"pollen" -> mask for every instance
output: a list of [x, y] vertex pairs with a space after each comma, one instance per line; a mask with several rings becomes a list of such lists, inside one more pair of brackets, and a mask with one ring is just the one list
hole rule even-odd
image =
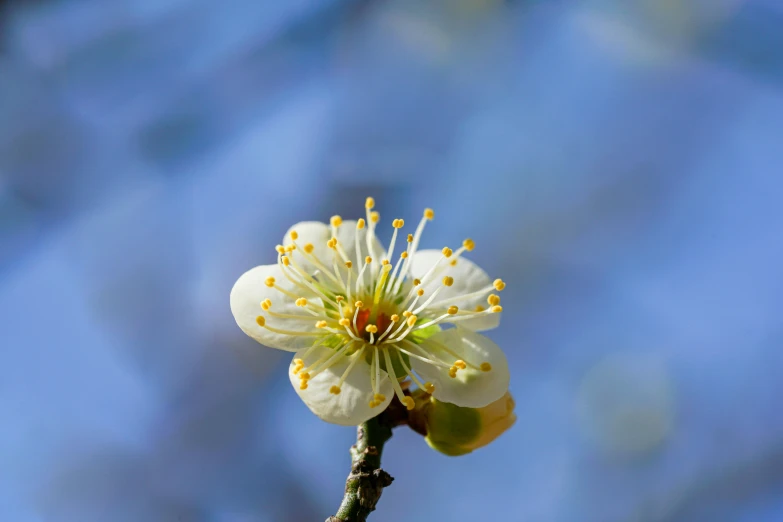
[[479, 305], [477, 305], [475, 309], [476, 312], [481, 312], [485, 311], [485, 308], [483, 306]]
[[335, 215], [331, 217], [330, 222], [333, 227], [339, 227], [342, 223], [343, 221], [340, 215]]
[[345, 267], [350, 269], [351, 267], [352, 269], [352, 262], [350, 261], [346, 261], [345, 263]]
[[286, 251], [284, 246], [282, 245], [277, 245], [275, 248], [278, 253], [280, 254], [284, 254]]
[[363, 218], [359, 218], [357, 222], [357, 229], [362, 229], [364, 228], [366, 223], [364, 219]]
[[488, 362], [482, 362], [480, 366], [481, 371], [486, 372], [487, 372], [491, 371], [492, 367], [490, 363]]
[[382, 261], [382, 265], [387, 265], [391, 262], [387, 259], [383, 259]]
[[336, 249], [337, 243], [337, 239], [334, 237], [331, 238], [331, 239], [327, 241], [327, 245], [329, 248]]
[[307, 372], [302, 372], [304, 373], [300, 373], [299, 376], [300, 380], [305, 381], [309, 380], [311, 377], [311, 375]]
[[444, 286], [450, 287], [453, 285], [454, 281], [454, 279], [450, 276], [445, 276], [442, 281]]
[[468, 251], [473, 251], [475, 247], [475, 243], [472, 239], [468, 238], [463, 241], [463, 247]]
[[304, 246], [304, 251], [309, 254], [313, 252], [314, 248], [314, 245], [311, 243], [309, 243]]
[[416, 286], [420, 285], [421, 284], [421, 280], [417, 278], [416, 277], [413, 281], [413, 285]]
[[413, 235], [414, 234], [408, 234], [407, 237], [407, 241], [408, 243], [412, 243], [414, 238]]
[[398, 229], [403, 227], [404, 225], [404, 220], [402, 219], [395, 219], [392, 224], [393, 228], [394, 228]]
[[371, 333], [377, 333], [378, 329], [376, 325], [374, 325], [370, 324], [365, 327], [366, 332]]
[[340, 318], [339, 324], [344, 327], [348, 327], [351, 323], [351, 321], [347, 318], [342, 318], [341, 320]]
[[345, 298], [344, 296], [343, 296], [339, 295], [335, 297], [336, 302], [340, 303], [341, 302], [346, 299]]
[[497, 313], [502, 312], [503, 308], [499, 305], [496, 305], [491, 307], [491, 312], [493, 313]]
[[282, 256], [282, 258], [281, 259], [284, 266], [289, 266], [290, 264], [290, 259], [286, 256]]
[[407, 251], [403, 251], [400, 255], [401, 258], [404, 259], [408, 258], [408, 253]]
[[413, 410], [415, 406], [415, 403], [413, 399], [409, 396], [405, 396], [401, 401], [404, 406], [405, 406], [407, 410]]
[[365, 263], [367, 264], [371, 264], [372, 262], [372, 257], [370, 256], [366, 256], [365, 259]]
[[462, 360], [456, 360], [453, 366], [459, 369], [463, 370], [467, 368], [467, 364]]
[[319, 320], [321, 321], [317, 321], [315, 325], [317, 329], [318, 328], [326, 328], [328, 323], [324, 320]]
[[297, 299], [296, 298], [295, 305], [299, 307], [304, 307], [306, 306], [308, 302], [306, 298], [302, 297], [301, 297]]
[[489, 305], [494, 306], [498, 305], [500, 302], [500, 297], [495, 294], [492, 294], [488, 296], [487, 301]]
[[265, 299], [265, 300], [261, 302], [261, 307], [265, 310], [269, 310], [269, 307], [270, 309], [272, 303], [271, 302], [269, 299]]
[[365, 207], [366, 209], [370, 209], [374, 208], [375, 204], [375, 202], [374, 198], [370, 197], [368, 197], [366, 198]]
[[291, 244], [284, 247], [286, 252], [291, 252], [297, 249], [295, 244]]
[[270, 288], [274, 286], [275, 282], [275, 278], [270, 276], [265, 279], [265, 285]]
[[394, 323], [398, 322], [400, 318], [399, 315], [395, 314], [393, 314], [390, 318], [390, 320]]
[[458, 261], [456, 258], [454, 259], [450, 262], [451, 267], [452, 266], [456, 266]]
[[446, 258], [450, 257], [453, 253], [452, 249], [449, 248], [449, 247], [445, 247], [442, 249], [442, 253]]
[[498, 291], [502, 291], [505, 287], [506, 286], [505, 282], [502, 281], [502, 279], [496, 279], [493, 283], [494, 288]]
[[364, 304], [362, 301], [356, 301], [354, 304], [355, 308], [359, 309], [363, 308]]
[[302, 390], [306, 390], [308, 387], [308, 383], [305, 379], [305, 381], [301, 381], [300, 384], [299, 389]]
[[430, 208], [426, 208], [424, 211], [424, 217], [428, 220], [433, 220], [434, 218], [434, 210]]
[[451, 367], [448, 372], [449, 377], [454, 378], [456, 378], [457, 374], [457, 368], [455, 367]]
[[435, 388], [434, 384], [430, 382], [425, 382], [424, 385], [424, 389], [428, 394], [432, 394], [434, 392]]
[[264, 327], [265, 325], [265, 317], [260, 315], [256, 317], [256, 322], [259, 326]]
[[330, 393], [336, 395], [340, 394], [341, 390], [342, 389], [338, 386], [334, 385], [330, 387]]
[[413, 327], [416, 323], [418, 319], [416, 315], [410, 315], [407, 319], [407, 324], [409, 327]]
[[449, 315], [453, 315], [457, 314], [458, 310], [458, 307], [456, 306], [450, 306], [447, 311], [447, 312]]
[[410, 311], [404, 311], [402, 315], [406, 318], [410, 317], [412, 314], [412, 312]]
[[386, 398], [383, 394], [375, 394], [374, 397], [374, 401], [375, 399], [378, 403], [379, 404], [387, 399]]
[[374, 211], [370, 213], [370, 219], [372, 223], [376, 223], [378, 222], [380, 218], [380, 214], [376, 211]]
[[294, 230], [290, 232], [290, 236], [293, 241], [297, 240], [299, 236], [297, 231], [295, 230]]

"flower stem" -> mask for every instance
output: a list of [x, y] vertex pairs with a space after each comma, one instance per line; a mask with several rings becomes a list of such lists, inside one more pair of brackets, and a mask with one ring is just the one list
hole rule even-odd
[[407, 412], [401, 404], [396, 405], [394, 401], [387, 410], [357, 427], [357, 443], [351, 447], [352, 470], [346, 481], [345, 492], [342, 502], [335, 515], [328, 518], [325, 522], [365, 522], [370, 513], [374, 510], [384, 488], [390, 485], [394, 479], [387, 472], [380, 468], [384, 444], [392, 437], [392, 427], [406, 423]]

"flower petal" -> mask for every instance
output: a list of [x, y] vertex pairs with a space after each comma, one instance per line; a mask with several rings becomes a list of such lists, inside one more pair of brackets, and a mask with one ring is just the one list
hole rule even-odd
[[[337, 258], [338, 266], [344, 281], [348, 271], [344, 266], [344, 261], [337, 251], [328, 247], [327, 243], [333, 236], [331, 226], [317, 221], [299, 222], [289, 229], [284, 238], [284, 244], [291, 244], [291, 231], [296, 231], [298, 237], [296, 241], [301, 249], [308, 243], [314, 246], [312, 253], [328, 268], [332, 270], [335, 257]], [[341, 247], [350, 261], [355, 265], [355, 273], [360, 269], [367, 252], [366, 237], [367, 227], [360, 230], [356, 228], [356, 220], [346, 220], [338, 227], [336, 236]], [[298, 250], [293, 252], [296, 262], [305, 270], [311, 274], [320, 268], [312, 262], [311, 257]], [[380, 259], [383, 255], [384, 250], [376, 236], [372, 242], [373, 251], [369, 255], [375, 259]], [[360, 250], [357, 262], [356, 247], [356, 234], [359, 235]], [[334, 286], [331, 280], [324, 277], [321, 281], [330, 286]]]
[[[280, 319], [272, 316], [261, 308], [261, 302], [267, 298], [272, 301], [271, 311], [278, 313], [306, 315], [304, 311], [295, 305], [294, 299], [274, 288], [266, 286], [265, 282], [268, 277], [274, 277], [276, 285], [297, 295], [303, 295], [302, 291], [287, 279], [278, 265], [262, 265], [245, 272], [237, 281], [231, 291], [230, 298], [231, 310], [238, 325], [245, 333], [260, 343], [269, 347], [289, 351], [295, 351], [305, 346], [311, 346], [318, 337], [280, 334], [259, 326], [255, 319], [260, 315], [264, 315], [267, 326], [299, 333], [322, 332], [314, 327], [318, 317], [312, 316], [312, 320], [302, 320]], [[308, 295], [308, 300], [322, 307], [322, 300], [312, 295]]]
[[[461, 327], [441, 331], [420, 344], [426, 351], [448, 363], [454, 362], [455, 356], [447, 352], [444, 347], [455, 353], [470, 366], [463, 370], [459, 370], [454, 378], [450, 377], [447, 368], [438, 367], [411, 357], [412, 368], [425, 379], [433, 383], [435, 387], [433, 396], [438, 400], [464, 407], [481, 408], [501, 398], [508, 390], [509, 372], [506, 358], [501, 349], [492, 341], [482, 335]], [[489, 363], [492, 369], [486, 372], [479, 369], [482, 363]]]
[[[295, 366], [293, 361], [289, 368], [289, 378], [296, 392], [312, 412], [325, 421], [336, 424], [354, 426], [360, 424], [384, 411], [395, 395], [390, 381], [385, 372], [381, 372], [379, 393], [385, 396], [385, 400], [379, 405], [372, 408], [368, 405], [374, 396], [372, 388], [370, 374], [371, 368], [362, 355], [361, 360], [357, 361], [346, 379], [340, 387], [342, 391], [338, 394], [331, 393], [332, 386], [336, 385], [352, 360], [348, 357], [341, 357], [337, 363], [312, 377], [308, 382], [307, 390], [300, 389], [300, 379], [294, 372]], [[326, 358], [334, 353], [334, 349], [321, 346], [312, 350], [304, 357], [306, 350], [301, 350], [295, 354], [295, 358], [301, 358], [307, 367], [322, 358]]]
[[[459, 297], [488, 287], [492, 284], [492, 280], [486, 272], [470, 260], [460, 256], [457, 260], [456, 265], [451, 265], [449, 260], [442, 260], [440, 266], [428, 279], [424, 286], [425, 296], [429, 295], [442, 285], [443, 276], [451, 276], [454, 280], [452, 286], [441, 288], [435, 302], [448, 300], [448, 304], [431, 310], [431, 315], [435, 316], [442, 315], [448, 306], [455, 305], [466, 311], [474, 311], [477, 307], [488, 308], [487, 297], [491, 292], [472, 297], [464, 298]], [[417, 252], [414, 257], [411, 272], [413, 277], [421, 279], [429, 270], [442, 256], [442, 251], [429, 249]], [[477, 331], [488, 330], [499, 326], [501, 312], [478, 316], [470, 319], [462, 319], [457, 323], [462, 327]]]

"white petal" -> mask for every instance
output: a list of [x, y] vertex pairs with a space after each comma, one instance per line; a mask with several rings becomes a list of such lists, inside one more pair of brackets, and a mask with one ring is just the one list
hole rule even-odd
[[[379, 389], [379, 393], [385, 396], [385, 400], [379, 405], [372, 408], [368, 405], [373, 398], [370, 374], [371, 368], [362, 355], [360, 360], [356, 363], [343, 383], [339, 394], [332, 394], [330, 390], [332, 386], [336, 385], [352, 359], [343, 357], [331, 367], [319, 373], [309, 380], [307, 389], [301, 391], [299, 377], [293, 373], [294, 367], [293, 361], [289, 367], [289, 378], [296, 392], [312, 412], [325, 421], [336, 424], [354, 426], [360, 424], [384, 411], [395, 395], [389, 377], [382, 371]], [[298, 351], [294, 358], [303, 358], [306, 367], [324, 356], [334, 353], [334, 349], [323, 347], [316, 348], [306, 359], [302, 357], [306, 350]]]
[[[330, 225], [315, 221], [299, 222], [290, 228], [283, 239], [283, 245], [291, 243], [291, 232], [295, 230], [299, 236], [296, 242], [301, 249], [310, 242], [314, 247], [313, 253], [328, 268], [332, 271], [335, 255], [344, 281], [348, 271], [344, 267], [344, 261], [337, 251], [328, 247], [327, 243], [332, 236], [332, 229]], [[336, 236], [340, 245], [348, 258], [354, 265], [354, 275], [361, 268], [364, 258], [368, 255], [366, 241], [367, 227], [358, 231], [355, 220], [345, 220], [337, 230]], [[297, 250], [293, 252], [296, 262], [305, 270], [311, 274], [319, 269], [304, 253]], [[384, 250], [377, 237], [372, 241], [373, 251], [369, 255], [377, 260], [382, 258]], [[360, 246], [360, 254], [357, 262], [355, 237], [359, 234]], [[323, 282], [331, 287], [335, 286], [329, 278], [321, 277]]]
[[437, 367], [414, 358], [410, 359], [413, 369], [424, 378], [436, 385], [433, 395], [436, 399], [464, 407], [481, 408], [501, 398], [508, 390], [509, 372], [506, 358], [502, 351], [494, 342], [480, 334], [475, 333], [467, 329], [458, 327], [442, 331], [422, 343], [422, 347], [448, 364], [455, 361], [454, 356], [447, 353], [436, 344], [444, 345], [460, 356], [462, 360], [477, 368], [484, 362], [491, 363], [491, 370], [487, 372], [469, 367], [464, 370], [459, 370], [455, 378], [450, 377], [447, 368]]
[[[276, 289], [265, 286], [265, 280], [269, 277], [274, 277], [276, 285], [300, 296], [305, 293], [287, 279], [278, 265], [262, 265], [245, 272], [237, 281], [230, 294], [230, 306], [236, 322], [245, 333], [260, 343], [272, 348], [288, 351], [295, 351], [305, 346], [311, 346], [318, 337], [312, 336], [294, 336], [276, 333], [257, 325], [256, 318], [260, 315], [264, 315], [267, 325], [279, 329], [300, 332], [322, 332], [314, 327], [319, 317], [311, 316], [313, 320], [291, 320], [272, 317], [261, 308], [261, 302], [267, 298], [272, 301], [272, 311], [279, 313], [303, 315], [307, 314], [303, 309], [296, 306], [293, 299]], [[322, 300], [309, 294], [308, 300], [322, 307]]]
[[[454, 280], [452, 286], [442, 288], [436, 298], [436, 302], [447, 300], [446, 304], [437, 310], [432, 310], [430, 315], [437, 316], [443, 314], [446, 308], [451, 305], [455, 305], [466, 311], [474, 311], [478, 305], [488, 309], [487, 297], [491, 292], [468, 298], [459, 297], [489, 287], [493, 281], [486, 272], [473, 262], [461, 256], [457, 259], [456, 265], [452, 266], [449, 259], [441, 260], [441, 265], [428, 279], [424, 284], [425, 296], [429, 295], [442, 285], [443, 276], [451, 276]], [[442, 257], [442, 252], [438, 250], [422, 250], [415, 254], [411, 268], [413, 277], [421, 278], [429, 271], [430, 267]], [[459, 320], [459, 326], [476, 331], [488, 330], [499, 326], [501, 312], [483, 315], [471, 319]]]

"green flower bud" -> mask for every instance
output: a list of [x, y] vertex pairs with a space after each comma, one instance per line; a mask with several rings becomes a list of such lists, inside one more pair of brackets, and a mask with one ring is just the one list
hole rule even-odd
[[438, 401], [430, 396], [428, 400], [417, 401], [417, 407], [411, 414], [412, 427], [426, 436], [425, 440], [430, 447], [449, 456], [464, 455], [489, 444], [512, 426], [516, 420], [514, 412], [515, 402], [508, 391], [502, 398], [482, 408], [469, 408]]

